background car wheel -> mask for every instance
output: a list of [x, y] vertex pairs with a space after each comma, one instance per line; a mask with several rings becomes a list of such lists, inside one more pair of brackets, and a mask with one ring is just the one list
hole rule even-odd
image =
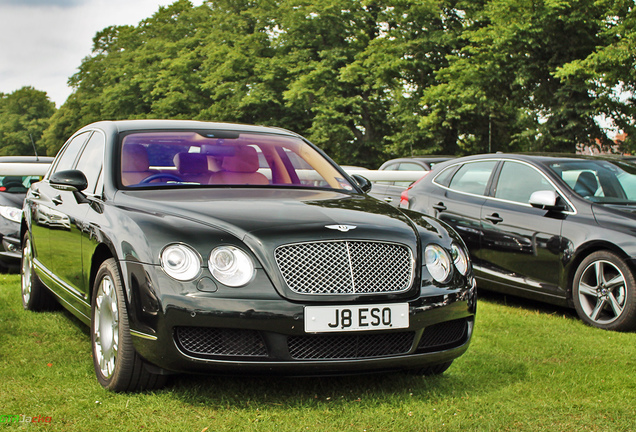
[[426, 367], [418, 369], [414, 369], [409, 371], [410, 374], [418, 375], [429, 376], [439, 375], [443, 373], [452, 365], [453, 361], [442, 363], [437, 365]]
[[121, 280], [118, 268], [114, 259], [108, 259], [99, 268], [93, 289], [91, 327], [91, 336], [94, 366], [97, 378], [101, 385], [106, 389], [117, 392], [152, 390], [162, 387], [165, 383], [165, 376], [150, 373], [144, 366], [143, 362], [133, 347], [129, 329], [127, 312]]
[[583, 321], [590, 325], [604, 329], [620, 331], [628, 331], [636, 328], [636, 283], [633, 273], [624, 261], [614, 253], [607, 251], [598, 251], [593, 253], [581, 262], [575, 274], [573, 282], [573, 300], [577, 313]]
[[26, 232], [23, 239], [21, 266], [21, 287], [22, 301], [24, 309], [34, 311], [39, 311], [52, 310], [56, 308], [57, 302], [54, 296], [40, 280], [34, 270], [34, 261], [33, 248], [29, 233]]

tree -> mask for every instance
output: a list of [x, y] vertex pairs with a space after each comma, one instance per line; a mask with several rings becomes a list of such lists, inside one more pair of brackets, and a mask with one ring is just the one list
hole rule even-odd
[[624, 145], [626, 151], [636, 152], [636, 86], [636, 17], [633, 0], [608, 0], [603, 2], [605, 13], [600, 23], [600, 35], [605, 41], [585, 58], [576, 60], [560, 67], [554, 75], [566, 82], [584, 82], [588, 91], [594, 98], [593, 105], [597, 114], [605, 118], [619, 129], [627, 133], [627, 139]]
[[24, 87], [9, 94], [0, 94], [0, 155], [34, 155], [34, 146], [40, 156], [46, 154], [45, 149], [40, 142], [43, 132], [49, 126], [49, 121], [55, 110], [55, 104], [50, 100], [45, 92], [36, 90], [32, 87]]
[[439, 83], [426, 90], [423, 100], [428, 112], [419, 125], [433, 132], [456, 131], [457, 141], [463, 152], [469, 153], [501, 150], [506, 151], [534, 151], [545, 150], [574, 152], [576, 144], [608, 139], [593, 119], [597, 112], [594, 100], [583, 80], [573, 78], [567, 81], [561, 80], [556, 73], [560, 67], [587, 57], [605, 40], [599, 32], [605, 9], [595, 0], [552, 1], [502, 0], [489, 0], [480, 8], [465, 11], [463, 38], [467, 43], [449, 59], [449, 66], [436, 72]]
[[160, 8], [158, 12], [136, 26], [112, 26], [98, 32], [94, 38], [92, 55], [85, 58], [76, 74], [69, 79], [69, 84], [74, 88], [74, 92], [56, 114], [51, 126], [45, 135], [45, 142], [50, 152], [57, 151], [71, 134], [80, 127], [93, 121], [144, 118], [194, 118], [205, 106], [206, 96], [200, 87], [201, 76], [198, 71], [202, 60], [198, 54], [205, 29], [207, 17], [204, 8], [194, 8], [188, 0], [180, 0], [169, 6]]
[[574, 151], [575, 145], [609, 140], [596, 120], [602, 114], [632, 135], [634, 124], [635, 48], [633, 0], [209, 0], [195, 8], [188, 0], [179, 0], [135, 26], [108, 27], [94, 37], [92, 54], [84, 59], [77, 73], [69, 81], [75, 91], [57, 112], [43, 138], [50, 153], [55, 152], [75, 129], [94, 120], [134, 118], [180, 118], [262, 124], [295, 130], [326, 150], [337, 162], [375, 167], [388, 157], [419, 154], [455, 154], [494, 151]]

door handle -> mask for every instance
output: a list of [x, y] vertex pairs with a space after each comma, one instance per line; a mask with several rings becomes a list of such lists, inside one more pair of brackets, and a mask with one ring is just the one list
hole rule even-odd
[[447, 210], [447, 207], [442, 203], [444, 202], [439, 202], [439, 203], [432, 206], [433, 209], [439, 212], [441, 212]]
[[385, 197], [384, 199], [387, 203], [391, 203], [393, 200], [393, 198], [391, 197]]
[[41, 195], [40, 194], [39, 190], [32, 190], [31, 193], [34, 198], [39, 199]]
[[491, 214], [493, 215], [487, 216], [486, 215], [485, 219], [495, 224], [502, 222], [504, 220], [496, 213]]
[[56, 205], [60, 205], [64, 202], [63, 201], [60, 195], [59, 195], [55, 197], [50, 200]]

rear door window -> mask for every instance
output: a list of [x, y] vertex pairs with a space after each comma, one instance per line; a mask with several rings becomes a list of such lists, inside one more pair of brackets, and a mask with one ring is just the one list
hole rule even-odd
[[449, 184], [449, 188], [456, 191], [478, 195], [485, 195], [489, 180], [494, 169], [498, 162], [494, 160], [490, 160], [488, 161], [470, 162], [465, 164], [458, 169]]

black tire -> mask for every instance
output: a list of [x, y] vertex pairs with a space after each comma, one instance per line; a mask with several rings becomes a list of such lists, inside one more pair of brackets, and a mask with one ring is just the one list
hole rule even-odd
[[574, 305], [581, 320], [592, 326], [608, 330], [623, 331], [629, 331], [636, 328], [636, 281], [630, 268], [618, 255], [609, 251], [597, 251], [585, 258], [578, 267], [573, 280], [572, 293]]
[[410, 374], [416, 375], [429, 376], [433, 376], [442, 374], [452, 365], [453, 361], [451, 361], [439, 364], [418, 369], [414, 369], [409, 371]]
[[34, 270], [34, 262], [33, 247], [29, 232], [26, 232], [23, 236], [21, 266], [21, 293], [23, 306], [25, 310], [36, 311], [47, 311], [56, 309], [58, 305], [54, 296], [44, 284], [40, 280]]
[[93, 289], [92, 300], [91, 325], [91, 341], [95, 371], [98, 381], [105, 389], [116, 392], [131, 392], [157, 389], [165, 385], [166, 377], [149, 372], [144, 366], [143, 361], [134, 349], [130, 333], [124, 292], [117, 264], [112, 258], [103, 262], [97, 273]]

